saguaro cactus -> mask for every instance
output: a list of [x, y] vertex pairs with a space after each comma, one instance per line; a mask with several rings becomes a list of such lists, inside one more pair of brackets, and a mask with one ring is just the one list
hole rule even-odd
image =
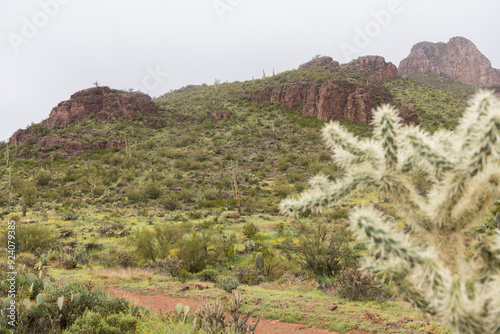
[[[316, 211], [329, 204], [340, 200], [359, 187], [369, 187], [374, 188], [396, 205], [405, 221], [426, 237], [426, 248], [418, 247], [409, 242], [407, 238], [394, 230], [381, 214], [371, 208], [357, 208], [350, 218], [360, 231], [360, 238], [369, 238], [376, 257], [367, 259], [363, 266], [365, 270], [394, 282], [406, 299], [422, 310], [436, 316], [459, 333], [500, 333], [500, 235], [491, 243], [486, 243], [479, 247], [473, 260], [465, 262], [463, 235], [465, 230], [480, 223], [481, 218], [500, 195], [500, 102], [491, 92], [481, 91], [471, 101], [457, 128], [453, 131], [440, 131], [431, 135], [415, 127], [401, 125], [395, 109], [389, 106], [381, 106], [374, 114], [374, 138], [365, 140], [357, 139], [336, 123], [330, 123], [323, 129], [323, 138], [334, 153], [334, 160], [346, 168], [346, 175], [335, 183], [320, 175], [315, 177], [310, 182], [311, 189], [296, 198], [288, 199], [281, 203], [282, 212], [291, 215], [307, 210]], [[411, 181], [408, 172], [417, 167], [427, 169], [433, 179], [433, 185], [427, 197], [419, 195]]]
[[255, 257], [255, 268], [258, 270], [263, 270], [264, 268], [264, 258], [262, 253], [260, 252], [258, 252]]

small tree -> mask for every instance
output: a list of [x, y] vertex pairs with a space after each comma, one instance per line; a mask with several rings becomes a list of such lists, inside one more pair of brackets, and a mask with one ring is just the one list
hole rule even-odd
[[[481, 91], [473, 99], [455, 131], [440, 131], [431, 135], [415, 127], [402, 125], [395, 109], [389, 106], [381, 106], [374, 114], [374, 139], [358, 140], [336, 123], [330, 123], [323, 129], [323, 138], [334, 153], [334, 160], [347, 169], [344, 178], [333, 183], [321, 174], [310, 181], [311, 189], [294, 199], [287, 199], [280, 204], [282, 212], [291, 215], [308, 210], [316, 211], [329, 204], [340, 200], [359, 187], [371, 187], [396, 204], [405, 221], [426, 237], [427, 248], [416, 247], [404, 236], [395, 231], [373, 208], [359, 208], [352, 213], [351, 220], [361, 230], [360, 237], [370, 238], [375, 259], [367, 259], [363, 266], [365, 271], [384, 276], [395, 284], [407, 299], [420, 309], [435, 316], [459, 333], [500, 333], [500, 236], [491, 244], [484, 242], [476, 249], [477, 255], [467, 263], [465, 259], [463, 235], [465, 230], [480, 223], [482, 217], [500, 193], [500, 103], [493, 93]], [[424, 166], [432, 178], [432, 186], [427, 196], [419, 195], [412, 182], [408, 172]]]

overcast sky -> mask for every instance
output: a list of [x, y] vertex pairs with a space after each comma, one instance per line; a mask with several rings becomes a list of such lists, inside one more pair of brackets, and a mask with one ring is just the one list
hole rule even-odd
[[421, 41], [446, 42], [453, 36], [463, 36], [471, 40], [496, 68], [500, 68], [500, 2], [496, 0], [339, 0], [117, 0], [67, 0], [11, 1], [1, 0], [0, 5], [0, 74], [0, 140], [5, 140], [17, 130], [47, 118], [52, 108], [75, 92], [92, 86], [94, 82], [119, 89], [135, 88], [156, 96], [189, 84], [213, 83], [216, 78], [222, 81], [242, 81], [261, 77], [263, 69], [268, 74], [293, 69], [318, 54], [330, 56], [341, 63], [365, 55], [380, 55], [397, 65], [407, 56], [413, 44]]

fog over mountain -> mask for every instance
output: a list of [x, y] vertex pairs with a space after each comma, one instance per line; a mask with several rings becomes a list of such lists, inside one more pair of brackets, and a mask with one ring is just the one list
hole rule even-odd
[[420, 41], [447, 42], [452, 36], [462, 36], [471, 40], [492, 63], [493, 67], [500, 68], [500, 46], [497, 35], [500, 25], [497, 19], [500, 3], [489, 0], [469, 1], [392, 0], [376, 1], [361, 0], [356, 2], [317, 0], [306, 1], [290, 0], [262, 1], [222, 0], [160, 1], [161, 0], [106, 2], [91, 0], [42, 0], [35, 2], [4, 2], [0, 5], [2, 61], [0, 67], [1, 111], [0, 140], [5, 140], [18, 129], [47, 118], [52, 108], [75, 92], [92, 86], [94, 82], [119, 89], [135, 89], [156, 96], [188, 84], [213, 83], [216, 78], [222, 81], [248, 80], [290, 69], [296, 68], [318, 54], [330, 56], [342, 64], [363, 55], [380, 55], [397, 65], [408, 55], [412, 46]]

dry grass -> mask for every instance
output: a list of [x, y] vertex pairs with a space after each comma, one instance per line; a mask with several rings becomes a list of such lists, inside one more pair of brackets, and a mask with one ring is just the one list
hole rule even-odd
[[147, 279], [153, 275], [151, 271], [139, 268], [123, 268], [121, 269], [103, 269], [95, 270], [91, 271], [91, 276], [94, 278], [109, 279], [113, 280], [130, 281], [138, 281], [142, 280]]

